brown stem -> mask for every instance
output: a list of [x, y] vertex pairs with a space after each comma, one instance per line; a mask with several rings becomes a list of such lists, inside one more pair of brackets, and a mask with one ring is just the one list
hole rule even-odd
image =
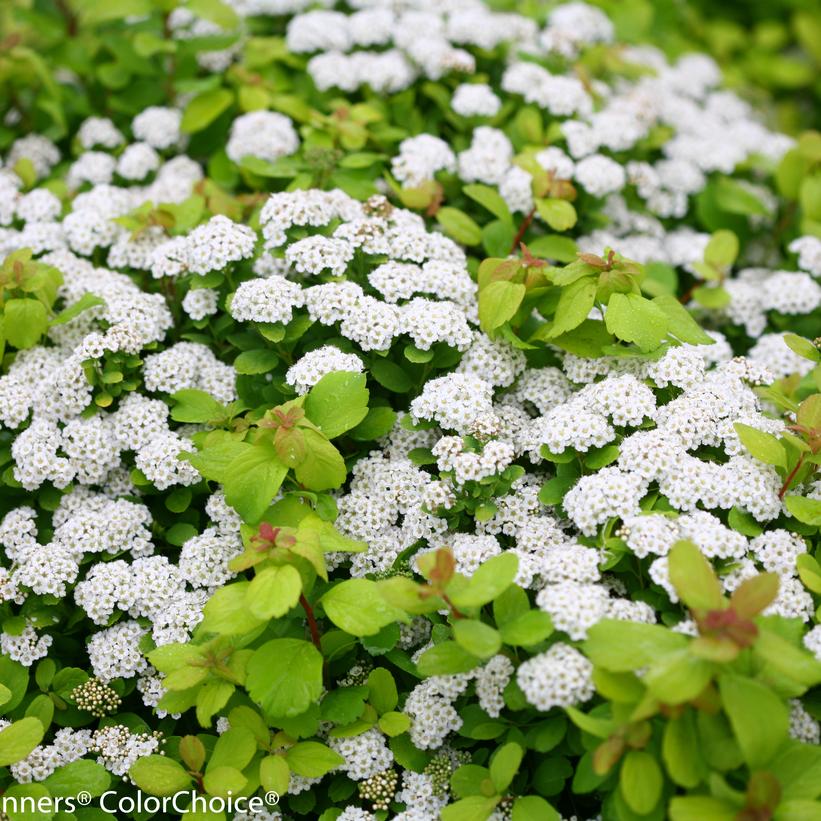
[[520, 225], [518, 230], [515, 236], [509, 253], [512, 254], [519, 248], [519, 245], [535, 216], [536, 210], [535, 205], [526, 216]]
[[783, 499], [791, 483], [800, 469], [803, 465], [805, 456], [805, 453], [802, 452], [795, 466], [786, 478], [778, 494], [779, 499]]
[[695, 290], [699, 287], [704, 284], [704, 280], [696, 280], [690, 288], [679, 298], [679, 302], [685, 306], [690, 300]]
[[322, 650], [320, 633], [313, 609], [304, 594], [300, 594], [299, 601], [305, 612], [312, 641], [316, 648], [321, 652]]
[[451, 610], [451, 614], [454, 619], [464, 619], [465, 617], [452, 602], [448, 595], [442, 592], [441, 596], [445, 603], [449, 606]]
[[76, 37], [78, 29], [77, 19], [76, 17], [65, 0], [56, 0], [56, 4], [58, 9], [66, 20], [67, 31], [68, 37]]

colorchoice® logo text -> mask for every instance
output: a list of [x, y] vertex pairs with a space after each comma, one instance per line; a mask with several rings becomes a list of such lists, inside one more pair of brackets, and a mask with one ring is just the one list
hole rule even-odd
[[[97, 800], [100, 810], [118, 817], [130, 813], [176, 813], [182, 815], [187, 812], [242, 813], [259, 813], [279, 803], [279, 795], [271, 790], [263, 796], [234, 796], [229, 792], [227, 797], [204, 795], [191, 791], [182, 791], [171, 796], [159, 797], [138, 792], [136, 796], [122, 795], [114, 791], [103, 792]], [[81, 791], [75, 796], [26, 796], [0, 795], [0, 810], [1, 814], [74, 812], [78, 806], [89, 806], [94, 799], [88, 791]]]

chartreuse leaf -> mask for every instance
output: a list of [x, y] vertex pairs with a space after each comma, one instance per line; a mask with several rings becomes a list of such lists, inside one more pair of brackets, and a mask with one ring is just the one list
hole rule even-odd
[[304, 741], [296, 744], [287, 750], [285, 758], [291, 770], [299, 775], [310, 778], [318, 778], [333, 769], [345, 763], [343, 757], [333, 750], [321, 743], [313, 741]]
[[506, 280], [497, 280], [491, 282], [480, 290], [479, 297], [479, 317], [482, 330], [489, 333], [500, 327], [514, 316], [518, 310], [526, 293], [524, 284], [511, 282]]
[[563, 288], [557, 305], [554, 319], [548, 334], [548, 338], [554, 338], [574, 329], [580, 325], [588, 316], [595, 303], [597, 287], [597, 281], [595, 277], [583, 277]]
[[518, 559], [513, 553], [505, 552], [491, 558], [482, 564], [474, 573], [465, 587], [451, 595], [453, 603], [458, 607], [479, 607], [491, 601], [507, 589], [513, 581], [518, 570]]
[[248, 524], [257, 522], [268, 507], [287, 474], [288, 467], [281, 462], [274, 447], [270, 443], [261, 441], [247, 447], [229, 463], [223, 474], [223, 481], [226, 500]]
[[792, 333], [786, 333], [783, 338], [788, 347], [800, 356], [813, 362], [817, 362], [821, 361], [821, 353], [816, 345], [809, 340], [805, 338]]
[[804, 585], [812, 592], [817, 594], [821, 594], [821, 566], [815, 558], [808, 554], [802, 554], [797, 557], [796, 564], [799, 577]]
[[739, 252], [739, 242], [737, 236], [731, 231], [724, 229], [713, 232], [705, 248], [704, 261], [717, 268], [723, 268], [731, 266], [735, 261]]
[[689, 312], [673, 294], [664, 294], [655, 297], [652, 302], [664, 312], [668, 321], [668, 332], [682, 342], [698, 345], [710, 345], [715, 343], [714, 339], [702, 329]]
[[770, 762], [780, 746], [786, 741], [789, 735], [789, 711], [784, 701], [771, 689], [763, 683], [738, 674], [723, 673], [718, 680], [723, 708], [728, 717], [744, 758], [750, 768], [763, 768]]
[[4, 767], [22, 760], [40, 743], [45, 733], [45, 729], [39, 719], [30, 716], [14, 722], [0, 731], [0, 767]]
[[80, 791], [86, 791], [95, 797], [101, 795], [108, 789], [111, 782], [110, 774], [100, 763], [86, 759], [80, 759], [61, 766], [42, 782], [52, 796], [76, 797]]
[[666, 313], [652, 301], [638, 294], [632, 293], [615, 293], [610, 296], [605, 314], [605, 324], [608, 330], [620, 340], [635, 343], [643, 351], [647, 352], [657, 348], [666, 335], [670, 326]]
[[518, 770], [524, 755], [524, 750], [520, 745], [514, 742], [510, 742], [499, 748], [492, 757], [489, 768], [491, 781], [498, 794], [504, 793], [512, 782]]
[[453, 632], [455, 640], [467, 651], [480, 658], [489, 658], [497, 653], [501, 646], [502, 640], [497, 630], [490, 626], [479, 621], [470, 619], [460, 619], [453, 624]]
[[496, 189], [486, 185], [478, 184], [471, 184], [463, 186], [462, 190], [464, 194], [480, 204], [502, 221], [507, 223], [511, 223], [513, 219], [508, 205]]
[[200, 625], [201, 631], [229, 635], [236, 635], [252, 631], [261, 624], [264, 620], [254, 615], [247, 605], [247, 592], [251, 582], [241, 581], [217, 589], [205, 606], [203, 620]]
[[767, 464], [783, 467], [787, 466], [787, 456], [784, 447], [778, 439], [773, 435], [737, 421], [733, 426], [742, 443], [752, 456]]
[[86, 293], [81, 297], [54, 317], [49, 324], [52, 326], [65, 324], [89, 308], [105, 304], [105, 301], [91, 293]]
[[214, 768], [209, 767], [203, 778], [203, 786], [208, 794], [225, 798], [240, 791], [245, 787], [247, 780], [240, 770], [228, 765]]
[[680, 704], [695, 699], [704, 689], [713, 676], [713, 664], [696, 656], [686, 648], [668, 654], [652, 663], [643, 680], [653, 696], [663, 702], [670, 704]]
[[322, 656], [312, 643], [292, 638], [282, 638], [269, 641], [256, 650], [248, 663], [246, 685], [249, 694], [264, 710], [269, 717], [293, 717], [305, 712], [312, 703], [318, 700], [322, 690]]
[[662, 758], [670, 778], [679, 786], [691, 789], [697, 786], [707, 775], [707, 768], [699, 749], [699, 740], [693, 711], [687, 710], [678, 716], [670, 718], [665, 727], [662, 742]]
[[561, 816], [547, 801], [539, 796], [533, 795], [521, 796], [516, 799], [513, 805], [511, 816], [511, 821], [561, 821]]
[[137, 787], [151, 795], [162, 796], [171, 796], [189, 788], [191, 784], [191, 777], [178, 762], [166, 756], [153, 754], [138, 759], [129, 770], [129, 776]]
[[707, 796], [698, 795], [694, 796], [677, 796], [672, 799], [668, 808], [670, 821], [732, 821], [736, 819], [739, 808], [723, 800]]
[[36, 299], [26, 298], [14, 298], [7, 301], [3, 307], [3, 316], [5, 337], [8, 343], [19, 349], [34, 347], [48, 328], [48, 317], [46, 308], [43, 303]]
[[482, 238], [481, 229], [473, 219], [461, 210], [448, 206], [439, 209], [436, 214], [437, 222], [444, 229], [445, 233], [461, 244], [469, 246], [478, 245]]
[[290, 769], [283, 756], [277, 755], [269, 755], [262, 759], [260, 763], [259, 773], [260, 783], [264, 790], [284, 794], [287, 790], [290, 778]]
[[194, 133], [205, 128], [229, 107], [235, 98], [232, 92], [223, 88], [217, 88], [202, 93], [193, 98], [188, 104], [183, 114], [181, 125], [182, 131], [186, 133]]
[[254, 616], [262, 620], [281, 617], [297, 604], [302, 590], [302, 583], [300, 575], [296, 568], [290, 565], [266, 567], [258, 573], [250, 583], [246, 593], [246, 601], [249, 609]]
[[376, 667], [370, 673], [367, 680], [369, 691], [368, 701], [380, 715], [394, 710], [398, 703], [398, 691], [393, 675], [385, 667]]
[[478, 795], [472, 795], [447, 805], [441, 810], [440, 817], [441, 821], [486, 821], [490, 816], [500, 800], [499, 796], [489, 797]]
[[365, 374], [339, 371], [327, 374], [318, 381], [306, 396], [304, 410], [309, 419], [330, 439], [334, 438], [355, 427], [367, 416], [369, 393], [366, 387], [366, 379]]
[[185, 389], [176, 392], [170, 397], [175, 403], [171, 411], [171, 417], [176, 421], [187, 423], [204, 423], [219, 419], [225, 416], [225, 407], [205, 391], [193, 389]]
[[454, 641], [442, 641], [426, 650], [417, 661], [417, 668], [420, 674], [424, 676], [446, 675], [467, 672], [473, 669], [481, 663], [481, 659], [466, 650]]
[[514, 646], [521, 646], [528, 647], [542, 642], [552, 634], [554, 628], [550, 617], [546, 612], [539, 610], [529, 610], [501, 625], [500, 631], [502, 639], [505, 643]]
[[793, 517], [806, 524], [814, 526], [821, 526], [821, 500], [814, 499], [798, 496], [787, 496], [784, 501], [788, 511]]
[[669, 578], [680, 598], [689, 608], [706, 610], [721, 609], [724, 602], [720, 583], [711, 565], [694, 543], [682, 540], [676, 543], [671, 550], [668, 557]]
[[619, 784], [624, 800], [633, 811], [641, 815], [649, 813], [656, 805], [661, 797], [663, 782], [663, 776], [657, 760], [651, 753], [638, 750], [631, 750], [624, 758], [620, 769]]
[[594, 664], [615, 672], [629, 672], [646, 666], [661, 657], [686, 647], [687, 639], [682, 635], [661, 626], [641, 623], [609, 619], [603, 619], [589, 629], [583, 648], [585, 654]]
[[294, 470], [297, 480], [309, 490], [320, 491], [339, 487], [346, 479], [346, 468], [344, 460], [339, 452], [324, 435], [308, 428], [301, 428], [300, 431], [304, 437], [306, 449], [304, 460], [299, 463]]
[[565, 200], [554, 198], [549, 199], [537, 199], [535, 202], [538, 213], [553, 230], [561, 232], [568, 230], [576, 224], [577, 218], [577, 214], [573, 205], [569, 202]]
[[5, 704], [12, 699], [12, 692], [4, 685], [0, 683], [0, 706]]
[[376, 634], [386, 625], [399, 621], [408, 621], [404, 611], [388, 603], [380, 593], [376, 581], [360, 578], [352, 578], [335, 585], [322, 597], [321, 602], [327, 616], [335, 625], [346, 632], [356, 636], [367, 636]]

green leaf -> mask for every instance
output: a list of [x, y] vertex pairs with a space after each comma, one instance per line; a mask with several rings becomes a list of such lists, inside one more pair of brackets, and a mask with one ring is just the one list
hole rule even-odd
[[351, 578], [336, 585], [322, 596], [321, 603], [327, 616], [337, 627], [352, 635], [359, 636], [367, 636], [376, 634], [385, 626], [398, 620], [407, 621], [405, 613], [387, 602], [380, 593], [376, 582], [368, 579], [360, 578]]
[[12, 696], [11, 690], [4, 685], [0, 684], [0, 706], [4, 705], [11, 700]]
[[683, 635], [674, 632], [660, 625], [654, 625], [610, 619], [603, 619], [588, 629], [588, 636], [583, 646], [584, 653], [594, 664], [616, 672], [629, 672], [646, 666], [660, 657], [686, 647], [687, 639]]
[[349, 436], [358, 441], [373, 441], [386, 435], [392, 430], [397, 418], [396, 412], [388, 406], [377, 406], [369, 409], [365, 418], [349, 432]]
[[513, 219], [511, 213], [507, 204], [497, 190], [486, 185], [478, 184], [467, 184], [462, 189], [463, 193], [484, 207], [499, 219], [508, 223], [512, 223]]
[[519, 308], [526, 293], [526, 289], [523, 284], [510, 282], [505, 280], [496, 280], [481, 289], [479, 295], [479, 316], [481, 328], [488, 334], [514, 317]]
[[499, 651], [502, 641], [498, 631], [492, 627], [479, 621], [470, 619], [461, 619], [454, 622], [453, 627], [453, 632], [456, 642], [471, 654], [483, 659], [489, 658]]
[[269, 755], [262, 759], [260, 763], [259, 775], [260, 783], [264, 790], [271, 791], [281, 794], [286, 793], [290, 778], [290, 769], [283, 756], [277, 755]]
[[452, 602], [458, 607], [478, 607], [488, 603], [506, 590], [512, 583], [518, 571], [518, 559], [515, 554], [506, 552], [490, 558], [476, 570], [465, 587], [451, 595]]
[[681, 599], [689, 608], [706, 610], [721, 609], [723, 601], [722, 589], [710, 563], [693, 542], [681, 540], [675, 543], [668, 556], [668, 569], [670, 581]]
[[176, 403], [171, 411], [171, 418], [176, 421], [186, 423], [204, 423], [220, 419], [225, 416], [225, 407], [210, 395], [204, 391], [193, 389], [185, 389], [172, 394], [171, 399]]
[[524, 751], [520, 745], [513, 741], [504, 745], [497, 750], [490, 762], [490, 778], [497, 793], [504, 793], [512, 782], [518, 770], [524, 755]]
[[797, 557], [796, 565], [799, 577], [804, 585], [812, 592], [817, 594], [821, 594], [821, 566], [814, 557], [808, 554], [802, 554]]
[[680, 796], [672, 798], [669, 807], [669, 815], [670, 821], [734, 821], [738, 812], [738, 808], [720, 799], [699, 795], [695, 796]]
[[105, 300], [91, 293], [85, 293], [82, 297], [66, 308], [50, 321], [50, 326], [61, 325], [66, 323], [73, 319], [89, 308], [96, 306], [105, 304]]
[[156, 754], [152, 754], [138, 759], [131, 767], [128, 773], [130, 778], [138, 788], [152, 795], [161, 796], [171, 796], [190, 788], [191, 784], [191, 778], [182, 766], [176, 761], [168, 757]]
[[801, 522], [817, 527], [821, 525], [821, 500], [813, 499], [797, 496], [787, 496], [784, 500], [785, 505], [790, 514]]
[[369, 364], [370, 373], [377, 382], [388, 390], [394, 393], [405, 393], [411, 390], [414, 385], [413, 381], [409, 375], [398, 365], [389, 359], [375, 358]]
[[744, 216], [758, 215], [767, 216], [769, 212], [759, 199], [746, 187], [740, 182], [727, 177], [721, 177], [714, 182], [715, 201], [721, 209], [732, 214], [738, 214]]
[[528, 647], [542, 642], [552, 634], [554, 628], [550, 617], [546, 612], [539, 610], [530, 610], [500, 626], [501, 638], [507, 645]]
[[101, 764], [87, 759], [80, 759], [61, 766], [42, 782], [52, 796], [74, 797], [81, 791], [85, 791], [96, 797], [101, 795], [108, 790], [111, 780], [109, 773]]
[[209, 767], [203, 778], [203, 786], [208, 794], [225, 798], [240, 791], [245, 787], [247, 780], [240, 770], [231, 766], [221, 766], [213, 768]]
[[245, 727], [231, 727], [220, 735], [217, 739], [208, 762], [208, 770], [225, 766], [232, 766], [242, 770], [250, 763], [257, 751], [257, 741], [251, 730]]
[[786, 333], [783, 338], [788, 347], [800, 356], [813, 362], [817, 362], [821, 361], [821, 353], [817, 347], [809, 340], [792, 333]]
[[306, 446], [306, 453], [303, 460], [294, 470], [297, 480], [309, 490], [317, 491], [326, 490], [339, 487], [345, 480], [347, 473], [345, 463], [341, 455], [334, 445], [322, 434], [308, 428], [301, 428]]
[[671, 704], [680, 704], [695, 699], [703, 690], [712, 678], [713, 666], [710, 662], [696, 656], [685, 648], [668, 654], [653, 663], [644, 677], [644, 683], [658, 700]]
[[440, 821], [485, 821], [489, 818], [499, 801], [499, 797], [488, 797], [475, 795], [467, 797], [443, 807], [440, 813]]
[[386, 735], [390, 737], [394, 737], [402, 734], [410, 729], [411, 723], [410, 718], [404, 713], [389, 711], [381, 716], [378, 721], [378, 725], [381, 731]]
[[512, 808], [511, 821], [561, 821], [561, 816], [549, 803], [539, 796], [531, 795], [518, 797], [515, 801]]
[[782, 699], [766, 685], [742, 675], [723, 673], [718, 680], [723, 708], [729, 719], [745, 760], [751, 768], [762, 768], [766, 766], [789, 735], [789, 710]]
[[196, 16], [211, 21], [223, 29], [227, 30], [231, 30], [237, 27], [238, 23], [238, 17], [236, 12], [228, 5], [220, 0], [188, 0], [187, 6]]
[[623, 796], [628, 806], [638, 814], [643, 815], [649, 813], [656, 805], [661, 797], [663, 782], [663, 776], [658, 763], [654, 756], [646, 751], [632, 750], [625, 756], [620, 770], [619, 785]]
[[467, 651], [454, 641], [444, 641], [430, 647], [422, 654], [417, 663], [417, 668], [420, 674], [426, 677], [440, 675], [447, 675], [466, 672], [472, 670], [481, 663], [481, 659]]
[[595, 303], [596, 293], [598, 285], [596, 277], [582, 277], [562, 289], [553, 321], [547, 338], [554, 338], [579, 326], [588, 316]]
[[262, 620], [281, 617], [297, 604], [302, 590], [302, 582], [301, 577], [297, 569], [291, 565], [265, 567], [250, 583], [246, 593], [246, 601], [249, 609], [254, 616]]
[[288, 471], [287, 466], [281, 462], [273, 446], [266, 442], [256, 442], [231, 461], [224, 473], [223, 480], [226, 501], [234, 508], [247, 523], [256, 523], [270, 505]]
[[662, 757], [666, 768], [672, 780], [679, 786], [690, 789], [694, 788], [707, 776], [707, 769], [699, 748], [699, 738], [692, 711], [688, 710], [677, 717], [671, 717], [665, 726], [662, 744]]
[[30, 716], [14, 722], [0, 731], [0, 767], [4, 767], [22, 760], [42, 741], [45, 729], [39, 719]]
[[752, 456], [767, 464], [787, 468], [787, 456], [784, 447], [778, 439], [773, 435], [737, 421], [733, 426], [742, 443]]
[[367, 683], [370, 692], [368, 699], [378, 714], [382, 715], [395, 709], [398, 703], [398, 690], [393, 676], [386, 668], [378, 667], [372, 670], [368, 676]]
[[539, 214], [544, 220], [553, 230], [562, 232], [570, 229], [577, 223], [577, 214], [575, 208], [570, 202], [560, 199], [536, 199], [536, 207]]
[[461, 244], [469, 246], [477, 245], [481, 242], [482, 236], [481, 229], [474, 220], [461, 210], [446, 206], [439, 209], [436, 214], [437, 222], [444, 229], [445, 233]]
[[211, 679], [200, 687], [196, 695], [195, 710], [197, 719], [201, 726], [206, 727], [210, 725], [213, 716], [224, 707], [236, 689], [234, 684], [228, 681], [220, 679]]
[[717, 286], [702, 286], [695, 289], [692, 294], [694, 300], [701, 305], [710, 309], [720, 309], [726, 307], [731, 301], [730, 295], [723, 287]]
[[735, 234], [731, 231], [724, 229], [714, 232], [711, 236], [704, 251], [704, 260], [709, 264], [719, 269], [729, 267], [736, 261], [739, 250], [739, 241]]
[[237, 373], [242, 374], [251, 375], [265, 373], [275, 368], [280, 363], [280, 355], [275, 351], [264, 349], [255, 349], [242, 352], [235, 359], [233, 365]]
[[271, 640], [256, 650], [248, 663], [246, 687], [251, 698], [261, 706], [269, 717], [294, 717], [306, 711], [311, 704], [319, 699], [322, 691], [322, 656], [311, 642], [289, 638]]
[[205, 128], [209, 125], [233, 103], [234, 97], [232, 92], [223, 88], [219, 88], [203, 92], [192, 99], [186, 107], [182, 118], [181, 129], [184, 133], [195, 133]]
[[318, 742], [307, 741], [298, 743], [286, 751], [285, 758], [291, 770], [299, 775], [310, 778], [318, 778], [345, 763], [345, 759], [327, 746]]
[[324, 375], [314, 386], [306, 396], [304, 407], [305, 412], [310, 421], [319, 427], [328, 439], [332, 439], [354, 428], [364, 420], [368, 413], [369, 392], [366, 387], [366, 378], [364, 374], [351, 372], [335, 372]]
[[701, 328], [689, 312], [674, 295], [664, 294], [655, 297], [652, 302], [662, 310], [668, 319], [668, 333], [683, 342], [698, 345], [709, 345], [714, 344], [715, 340]]
[[623, 341], [636, 343], [645, 353], [657, 348], [668, 331], [669, 323], [667, 316], [661, 308], [653, 302], [638, 294], [613, 293], [609, 299], [605, 314], [605, 323], [607, 330]]
[[577, 257], [578, 249], [574, 239], [554, 234], [537, 237], [528, 244], [528, 249], [533, 256], [567, 263], [574, 261]]
[[251, 613], [247, 605], [246, 598], [250, 582], [242, 581], [217, 589], [205, 605], [203, 620], [200, 625], [201, 631], [229, 635], [238, 635], [252, 631], [264, 621]]
[[5, 336], [8, 343], [19, 349], [26, 349], [35, 346], [48, 328], [48, 320], [46, 308], [40, 300], [25, 298], [16, 298], [6, 301], [3, 309]]

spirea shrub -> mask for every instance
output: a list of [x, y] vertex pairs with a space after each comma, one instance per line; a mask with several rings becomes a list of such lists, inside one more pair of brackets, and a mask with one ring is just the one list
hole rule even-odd
[[746, 101], [724, 88], [717, 64], [704, 53], [669, 59], [658, 48], [627, 42], [601, 9], [579, 2], [504, 13], [478, 1], [316, 4], [294, 0], [68, 3], [9, 8], [1, 65], [5, 111], [0, 137], [0, 340], [0, 807], [2, 818], [99, 819], [116, 799], [118, 817], [443, 821], [814, 819], [821, 816], [821, 564], [821, 136], [777, 134]]

